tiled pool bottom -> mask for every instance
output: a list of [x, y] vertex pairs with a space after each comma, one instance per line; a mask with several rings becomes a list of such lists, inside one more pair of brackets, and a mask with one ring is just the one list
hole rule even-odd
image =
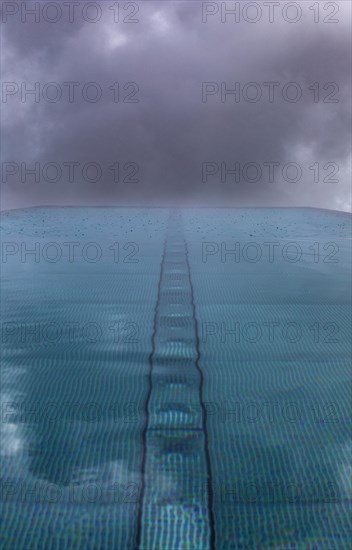
[[35, 208], [4, 213], [2, 217], [2, 290], [1, 453], [2, 546], [8, 549], [66, 548], [177, 549], [350, 548], [351, 461], [350, 402], [350, 215], [309, 209], [227, 209], [170, 211], [161, 209]]

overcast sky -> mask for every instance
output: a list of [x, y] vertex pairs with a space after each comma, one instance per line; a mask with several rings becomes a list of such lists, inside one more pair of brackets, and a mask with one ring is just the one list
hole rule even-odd
[[[163, 205], [176, 204], [197, 205], [312, 206], [342, 210], [350, 210], [351, 146], [350, 96], [351, 90], [351, 6], [349, 1], [318, 3], [307, 0], [300, 2], [229, 2], [174, 1], [154, 2], [108, 2], [73, 2], [74, 6], [42, 1], [36, 17], [25, 12], [22, 4], [34, 7], [34, 2], [4, 2], [2, 17], [2, 209], [36, 205]], [[237, 14], [224, 13], [226, 9], [237, 9]], [[36, 94], [25, 93], [36, 86]], [[36, 168], [37, 175], [25, 171]]]

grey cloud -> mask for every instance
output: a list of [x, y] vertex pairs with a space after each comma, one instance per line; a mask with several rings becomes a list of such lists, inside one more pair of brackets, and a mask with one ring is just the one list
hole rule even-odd
[[[349, 8], [340, 1], [340, 24], [315, 24], [305, 8], [303, 21], [290, 25], [284, 21], [231, 24], [214, 17], [206, 24], [201, 21], [201, 2], [141, 2], [137, 24], [115, 23], [105, 8], [102, 20], [94, 24], [84, 22], [48, 24], [23, 24], [16, 21], [4, 25], [3, 81], [26, 82], [98, 82], [103, 91], [103, 98], [95, 104], [79, 98], [72, 104], [63, 99], [56, 103], [26, 101], [22, 104], [17, 94], [3, 104], [3, 161], [35, 163], [76, 161], [82, 164], [97, 161], [103, 168], [103, 177], [97, 184], [84, 181], [78, 170], [74, 183], [63, 177], [56, 183], [26, 181], [22, 184], [18, 174], [2, 183], [3, 208], [39, 204], [197, 204], [296, 205], [348, 209], [350, 202], [350, 131], [349, 117], [351, 70]], [[270, 184], [264, 170], [261, 181], [220, 182], [220, 172], [206, 183], [202, 182], [202, 162], [223, 162], [231, 169], [236, 160], [243, 165], [249, 162], [299, 163], [303, 169], [302, 179], [295, 184], [278, 178]], [[202, 82], [227, 82], [229, 89], [235, 83], [262, 82], [281, 82], [273, 104], [263, 99], [254, 104], [243, 100], [235, 104], [230, 95], [224, 104], [219, 94], [209, 97], [207, 103], [202, 102]], [[113, 103], [110, 87], [116, 81], [121, 83], [137, 82], [139, 103]], [[314, 103], [312, 92], [308, 88], [317, 81], [324, 98], [334, 88], [321, 89], [326, 82], [338, 83], [338, 103]], [[133, 171], [125, 163], [134, 162], [139, 165], [138, 182], [114, 183], [110, 166], [119, 159], [123, 178]], [[299, 83], [304, 91], [303, 99], [293, 104], [282, 100], [281, 91], [283, 85], [291, 81]], [[330, 161], [339, 166], [338, 183], [323, 183], [324, 167]], [[321, 182], [313, 182], [313, 171], [308, 168], [319, 162]], [[119, 86], [123, 97], [134, 88], [125, 90]]]

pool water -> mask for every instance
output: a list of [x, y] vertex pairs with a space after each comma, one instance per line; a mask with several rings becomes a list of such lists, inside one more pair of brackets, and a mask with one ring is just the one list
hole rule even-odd
[[348, 549], [352, 538], [350, 517], [352, 492], [350, 400], [351, 304], [351, 218], [350, 214], [306, 208], [143, 209], [133, 208], [39, 208], [3, 212], [1, 221], [2, 333], [1, 404], [1, 542], [4, 549], [142, 549], [146, 550], [207, 549]]

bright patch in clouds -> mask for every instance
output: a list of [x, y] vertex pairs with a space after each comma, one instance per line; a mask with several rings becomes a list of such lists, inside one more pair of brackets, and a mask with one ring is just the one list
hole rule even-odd
[[127, 42], [127, 36], [122, 33], [114, 27], [108, 26], [106, 29], [106, 37], [105, 41], [106, 45], [109, 50], [113, 50], [126, 44]]
[[160, 34], [165, 34], [169, 31], [170, 27], [170, 24], [164, 12], [162, 11], [156, 11], [151, 17], [152, 22], [154, 30], [158, 32]]

